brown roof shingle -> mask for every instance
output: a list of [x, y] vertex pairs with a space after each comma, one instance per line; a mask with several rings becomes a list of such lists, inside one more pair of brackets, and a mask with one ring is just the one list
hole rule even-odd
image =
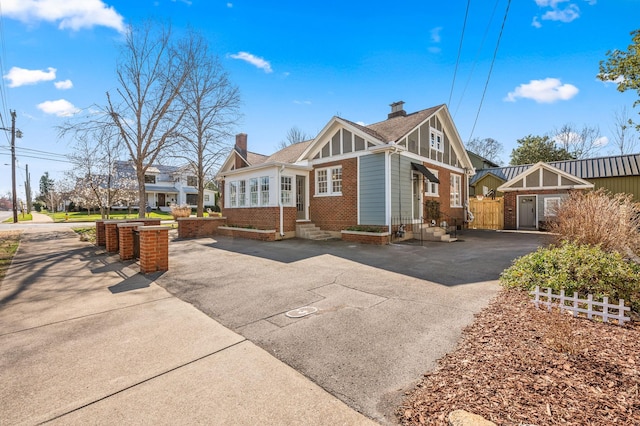
[[423, 121], [438, 111], [445, 104], [441, 104], [430, 108], [412, 113], [405, 116], [400, 116], [391, 118], [384, 121], [365, 126], [382, 136], [382, 140], [386, 142], [393, 141], [397, 141], [411, 130], [417, 126]]

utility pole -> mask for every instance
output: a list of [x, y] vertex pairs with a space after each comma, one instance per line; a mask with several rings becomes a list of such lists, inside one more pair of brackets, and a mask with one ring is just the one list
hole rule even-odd
[[26, 174], [25, 181], [26, 204], [27, 206], [27, 213], [31, 213], [32, 209], [31, 187], [30, 182], [30, 176], [28, 168], [28, 164], [26, 164], [25, 167]]
[[18, 223], [17, 205], [16, 182], [16, 170], [15, 172], [16, 166], [15, 145], [16, 131], [15, 124], [16, 118], [16, 114], [15, 110], [11, 112], [11, 117], [12, 121], [11, 130], [11, 145], [12, 167], [12, 190], [13, 218], [13, 223]]

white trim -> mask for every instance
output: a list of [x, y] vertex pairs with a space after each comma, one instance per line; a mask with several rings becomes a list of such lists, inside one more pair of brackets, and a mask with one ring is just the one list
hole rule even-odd
[[551, 207], [548, 207], [548, 201], [552, 201], [552, 200], [557, 202], [557, 203], [558, 208], [562, 202], [562, 197], [558, 196], [545, 196], [543, 200], [544, 204], [543, 209], [543, 215], [545, 218], [548, 217], [556, 217], [557, 215], [555, 211], [551, 214], [547, 214], [547, 211], [551, 209]]
[[[402, 155], [428, 164], [433, 167], [437, 167], [447, 169], [455, 172], [460, 174], [464, 174], [465, 172], [464, 168], [457, 167], [449, 165], [445, 163], [441, 163], [431, 159], [417, 155], [408, 151], [402, 151]], [[429, 166], [424, 166], [427, 167]]]
[[[547, 190], [570, 189], [592, 189], [595, 185], [587, 181], [576, 176], [561, 170], [544, 162], [538, 162], [523, 172], [517, 175], [510, 180], [504, 183], [497, 188], [497, 191], [503, 192], [518, 191]], [[551, 172], [558, 174], [559, 178], [558, 183], [561, 183], [560, 175], [577, 183], [573, 185], [542, 186], [543, 177], [541, 173], [538, 182], [539, 186], [533, 187], [526, 187], [526, 177], [541, 169], [545, 169]], [[522, 180], [522, 187], [510, 187], [520, 180]]]
[[[343, 185], [342, 172], [343, 167], [341, 163], [337, 165], [335, 165], [322, 168], [317, 168], [314, 170], [315, 178], [314, 180], [315, 184], [315, 188], [314, 197], [329, 197], [342, 196], [343, 194], [342, 189]], [[340, 168], [340, 186], [341, 190], [338, 192], [333, 192], [333, 171]], [[320, 193], [319, 190], [319, 184], [318, 173], [326, 170], [326, 183], [327, 185], [326, 192]]]
[[391, 152], [386, 150], [384, 160], [385, 158], [385, 165], [384, 169], [385, 175], [385, 186], [384, 190], [385, 194], [385, 225], [388, 225], [389, 229], [389, 232], [391, 232], [391, 213], [392, 215], [391, 205]]
[[539, 223], [538, 214], [538, 195], [534, 194], [528, 194], [524, 195], [516, 195], [516, 206], [517, 204], [516, 213], [516, 229], [520, 229], [519, 217], [520, 209], [520, 198], [525, 197], [534, 197], [534, 215], [535, 213], [534, 221], [535, 229], [538, 230], [538, 221]]
[[357, 193], [356, 197], [357, 219], [357, 224], [360, 224], [361, 208], [359, 197], [360, 191], [360, 169], [361, 171], [360, 164], [360, 157], [357, 157], [357, 161], [356, 166], [357, 167], [356, 174], [356, 179], [357, 187], [356, 189]]

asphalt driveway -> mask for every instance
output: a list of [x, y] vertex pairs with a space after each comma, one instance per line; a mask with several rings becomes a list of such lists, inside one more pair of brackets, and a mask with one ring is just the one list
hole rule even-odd
[[[290, 240], [270, 243], [232, 238], [177, 240], [170, 245], [170, 271], [162, 275], [156, 282], [178, 297], [191, 303], [203, 312], [255, 343], [294, 368], [358, 411], [381, 423], [395, 423], [394, 412], [406, 390], [411, 389], [424, 373], [435, 368], [437, 359], [454, 349], [463, 328], [472, 322], [474, 314], [483, 308], [499, 289], [496, 279], [514, 258], [532, 251], [547, 241], [542, 234], [501, 233], [492, 231], [465, 231], [455, 243], [426, 243], [419, 245], [370, 246], [339, 241], [318, 242], [303, 240]], [[305, 306], [316, 308], [318, 312], [299, 318], [291, 318], [286, 312]]]

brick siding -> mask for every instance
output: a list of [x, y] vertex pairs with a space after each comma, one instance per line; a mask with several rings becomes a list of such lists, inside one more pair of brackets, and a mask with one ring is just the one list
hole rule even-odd
[[342, 165], [342, 195], [338, 196], [315, 196], [315, 171], [310, 172], [310, 176], [309, 183], [310, 187], [309, 218], [314, 224], [323, 230], [338, 232], [350, 226], [357, 225], [357, 201], [358, 203], [357, 190], [358, 186], [357, 181], [357, 159], [353, 158], [340, 161], [326, 163], [318, 166], [319, 169], [338, 165]]
[[168, 234], [169, 228], [158, 226], [144, 226], [139, 228], [140, 248], [140, 272], [144, 274], [168, 270]]
[[210, 217], [206, 218], [178, 218], [178, 238], [193, 238], [210, 237], [216, 235], [218, 226], [225, 226], [227, 222], [226, 218]]
[[[235, 226], [242, 227], [251, 226], [258, 229], [268, 230], [275, 229], [277, 233], [280, 233], [280, 207], [253, 207], [251, 208], [227, 208], [223, 209], [223, 216], [226, 217], [228, 226]], [[283, 232], [295, 232], [297, 212], [295, 207], [283, 207]]]

